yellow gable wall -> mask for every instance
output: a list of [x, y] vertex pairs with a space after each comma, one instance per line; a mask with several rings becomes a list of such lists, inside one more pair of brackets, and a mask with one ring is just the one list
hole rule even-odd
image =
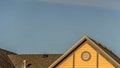
[[[69, 56], [56, 67], [57, 68], [116, 68], [111, 64], [103, 57], [102, 57], [99, 53], [97, 57], [97, 51], [96, 53], [95, 49], [94, 49], [88, 44], [86, 43], [80, 47], [76, 50], [73, 52], [75, 53], [73, 53]], [[81, 55], [84, 51], [88, 51], [91, 55], [91, 56], [90, 60], [86, 61], [84, 61], [81, 59]]]
[[99, 56], [99, 68], [116, 68], [108, 62], [105, 58], [100, 55]]
[[73, 55], [68, 56], [70, 57], [66, 57], [68, 58], [64, 60], [63, 63], [62, 63], [55, 68], [73, 68]]
[[[96, 68], [96, 52], [92, 47], [87, 44], [84, 44], [84, 46], [78, 48], [75, 52], [75, 68]], [[83, 61], [81, 58], [81, 57], [82, 52], [86, 51], [87, 51], [91, 53], [91, 59], [88, 61]]]

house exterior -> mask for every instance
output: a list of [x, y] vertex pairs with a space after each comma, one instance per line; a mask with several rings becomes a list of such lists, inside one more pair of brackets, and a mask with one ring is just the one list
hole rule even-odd
[[19, 54], [21, 55], [11, 52], [1, 49], [0, 52], [0, 68], [120, 68], [120, 58], [115, 55], [114, 53], [104, 46], [97, 42], [87, 36], [84, 37], [76, 43], [66, 52], [63, 54]]

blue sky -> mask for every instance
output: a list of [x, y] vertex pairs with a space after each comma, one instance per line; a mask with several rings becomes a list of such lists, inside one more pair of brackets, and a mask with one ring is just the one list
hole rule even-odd
[[86, 0], [6, 0], [2, 1], [2, 0], [0, 2], [0, 48], [2, 48], [11, 51], [21, 54], [29, 54], [58, 53], [63, 53], [71, 47], [71, 46], [85, 35], [87, 35], [106, 46], [119, 56], [120, 56], [120, 30], [120, 5], [120, 1], [118, 0], [90, 0], [92, 1]]

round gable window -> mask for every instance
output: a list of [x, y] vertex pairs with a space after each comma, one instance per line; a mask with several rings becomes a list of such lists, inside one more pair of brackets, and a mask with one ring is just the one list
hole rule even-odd
[[81, 57], [83, 61], [87, 61], [90, 60], [91, 56], [91, 55], [88, 51], [84, 51], [81, 55]]

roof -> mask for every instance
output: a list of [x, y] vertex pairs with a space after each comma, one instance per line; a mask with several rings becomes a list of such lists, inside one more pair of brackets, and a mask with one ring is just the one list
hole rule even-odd
[[82, 46], [83, 43], [88, 42], [86, 43], [90, 44], [91, 48], [92, 47], [100, 54], [104, 57], [112, 64], [117, 68], [119, 68], [120, 66], [120, 58], [115, 55], [114, 53], [104, 46], [92, 39], [87, 36], [84, 36], [83, 38], [73, 45], [73, 47], [72, 47], [59, 58], [52, 64], [48, 67], [50, 68], [54, 68], [59, 64], [71, 54], [78, 48], [81, 46]]
[[108, 49], [108, 48], [96, 41], [90, 38], [88, 39], [90, 39], [102, 49], [108, 54], [115, 60], [120, 64], [120, 58], [111, 51], [113, 50]]
[[47, 68], [55, 61], [63, 54], [24, 54], [22, 55], [9, 55], [9, 57], [12, 62], [15, 66], [15, 68], [21, 68], [22, 65], [23, 67], [23, 61], [26, 60], [27, 61], [27, 65], [29, 65], [29, 68]]
[[10, 54], [16, 54], [14, 53], [9, 51], [3, 50], [5, 49], [0, 49], [0, 68], [15, 68], [11, 61], [10, 60], [8, 56]]
[[117, 68], [119, 68], [120, 66], [120, 58], [117, 56], [110, 50], [104, 46], [92, 39], [87, 36], [84, 37], [76, 43], [72, 46], [74, 47], [71, 47], [68, 51], [63, 54], [20, 54], [20, 55], [13, 52], [8, 51], [3, 49], [0, 49], [0, 68], [21, 68], [22, 65], [23, 67], [23, 61], [26, 60], [27, 62], [27, 66], [28, 64], [29, 68], [53, 68], [61, 62], [68, 56], [73, 52], [79, 47], [83, 45], [82, 44], [86, 42], [90, 44], [91, 46], [92, 47], [100, 54], [104, 57]]

